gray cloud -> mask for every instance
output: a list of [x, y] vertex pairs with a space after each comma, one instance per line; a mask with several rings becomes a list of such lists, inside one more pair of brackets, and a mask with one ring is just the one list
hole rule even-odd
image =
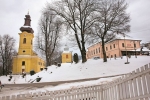
[[130, 14], [131, 20], [130, 24], [131, 26], [131, 32], [128, 34], [132, 37], [136, 39], [140, 39], [143, 41], [141, 42], [146, 42], [150, 41], [150, 29], [149, 24], [150, 26], [150, 9], [149, 11], [150, 0], [127, 0], [127, 1], [129, 4], [128, 10], [126, 11]]
[[[45, 6], [46, 2], [50, 2], [53, 0], [0, 0], [0, 27], [1, 31], [0, 33], [1, 35], [5, 34], [9, 34], [14, 37], [17, 41], [17, 44], [19, 41], [19, 37], [18, 33], [20, 32], [19, 28], [24, 24], [24, 20], [25, 16], [29, 9], [29, 11], [31, 18], [31, 25], [34, 30], [35, 33], [34, 34], [36, 35], [38, 31], [38, 23], [40, 16], [42, 8]], [[130, 15], [131, 19], [130, 25], [131, 23], [131, 32], [128, 34], [132, 37], [136, 39], [140, 39], [144, 42], [150, 41], [150, 26], [150, 9], [149, 11], [150, 0], [127, 0], [127, 3], [129, 3], [129, 7], [128, 7], [127, 11]], [[18, 48], [18, 44], [17, 45]]]

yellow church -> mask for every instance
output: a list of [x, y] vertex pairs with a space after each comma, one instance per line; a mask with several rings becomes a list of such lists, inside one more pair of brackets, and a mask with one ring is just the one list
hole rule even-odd
[[24, 24], [20, 29], [21, 33], [19, 33], [20, 39], [19, 45], [18, 52], [17, 56], [14, 56], [13, 61], [13, 69], [12, 73], [15, 74], [21, 74], [23, 72], [29, 73], [32, 70], [36, 71], [34, 72], [39, 72], [41, 68], [45, 68], [45, 62], [42, 58], [38, 57], [37, 52], [36, 54], [33, 50], [33, 42], [34, 34], [33, 34], [34, 32], [30, 25], [31, 20], [30, 17], [29, 12], [26, 16], [25, 14], [25, 20]]
[[62, 63], [72, 63], [73, 59], [72, 58], [72, 52], [70, 52], [68, 46], [66, 44], [63, 52], [62, 55]]

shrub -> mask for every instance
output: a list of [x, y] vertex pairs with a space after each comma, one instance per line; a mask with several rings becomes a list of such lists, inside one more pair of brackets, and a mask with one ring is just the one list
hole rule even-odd
[[73, 57], [74, 58], [74, 62], [77, 63], [78, 63], [79, 58], [78, 60], [78, 54], [76, 52]]
[[62, 66], [60, 65], [62, 64], [58, 63], [58, 67]]
[[47, 72], [47, 68], [48, 67], [44, 68]]
[[9, 76], [10, 79], [12, 79], [12, 76]]
[[35, 74], [35, 71], [33, 70], [31, 70], [30, 73], [31, 76]]
[[36, 82], [39, 82], [41, 79], [41, 77], [37, 77], [36, 80]]
[[44, 68], [40, 68], [41, 72], [43, 69]]
[[8, 79], [8, 81], [11, 81], [11, 79]]

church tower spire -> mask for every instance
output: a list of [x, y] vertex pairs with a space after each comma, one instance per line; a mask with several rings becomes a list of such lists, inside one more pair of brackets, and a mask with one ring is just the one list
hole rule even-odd
[[22, 31], [25, 31], [29, 33], [34, 33], [34, 31], [31, 27], [30, 22], [31, 24], [31, 18], [29, 14], [29, 11], [27, 15], [25, 15], [25, 16], [24, 20], [25, 18], [24, 27], [23, 25], [20, 29], [20, 31], [24, 32]]

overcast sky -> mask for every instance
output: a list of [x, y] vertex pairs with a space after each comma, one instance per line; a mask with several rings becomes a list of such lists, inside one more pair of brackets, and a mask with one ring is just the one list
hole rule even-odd
[[[34, 30], [34, 34], [36, 37], [38, 23], [41, 13], [42, 8], [45, 6], [46, 2], [50, 2], [55, 0], [0, 0], [0, 31], [1, 29], [0, 35], [9, 34], [15, 38], [17, 43], [19, 41], [19, 37], [18, 33], [20, 33], [20, 27], [23, 26], [24, 22], [25, 15], [27, 14], [28, 10], [31, 17], [31, 25]], [[130, 13], [131, 21], [130, 23], [131, 27], [131, 32], [127, 35], [129, 35], [134, 39], [139, 39], [143, 41], [141, 42], [146, 42], [150, 41], [150, 0], [127, 0], [128, 4], [129, 2], [129, 8], [128, 6], [127, 12]], [[18, 46], [18, 43], [15, 44]]]

